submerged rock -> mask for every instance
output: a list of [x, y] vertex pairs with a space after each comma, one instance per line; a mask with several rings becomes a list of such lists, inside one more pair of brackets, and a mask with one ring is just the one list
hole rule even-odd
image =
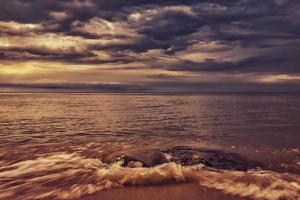
[[245, 158], [237, 154], [223, 151], [203, 148], [176, 147], [170, 149], [162, 150], [135, 151], [111, 155], [104, 157], [103, 161], [107, 163], [120, 163], [124, 167], [151, 167], [163, 164], [169, 162], [174, 162], [183, 166], [189, 166], [193, 165], [202, 164], [208, 167], [219, 169], [234, 170], [245, 171], [251, 169], [258, 168], [263, 168], [262, 164]]
[[247, 159], [237, 154], [223, 151], [203, 148], [198, 148], [177, 147], [163, 151], [171, 156], [170, 162], [175, 162], [182, 165], [188, 165], [203, 164], [208, 167], [212, 167], [218, 169], [235, 170], [244, 171], [258, 167], [263, 167], [261, 163]]
[[146, 167], [146, 165], [142, 162], [133, 158], [132, 158], [128, 156], [127, 156], [122, 155], [118, 156], [112, 159], [112, 163], [116, 163], [120, 162], [121, 164], [121, 166], [126, 167], [132, 167], [130, 168], [139, 167]]
[[151, 151], [130, 152], [126, 154], [120, 154], [112, 157], [108, 162], [112, 163], [117, 162], [121, 162], [121, 165], [124, 167], [151, 167], [162, 164], [167, 162], [167, 161], [163, 153], [159, 151]]

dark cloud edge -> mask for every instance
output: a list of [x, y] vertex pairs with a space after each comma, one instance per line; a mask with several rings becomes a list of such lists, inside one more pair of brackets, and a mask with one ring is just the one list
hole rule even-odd
[[253, 83], [249, 82], [241, 83], [232, 82], [230, 83], [196, 82], [188, 82], [182, 83], [175, 81], [161, 82], [140, 84], [127, 84], [117, 83], [113, 84], [99, 83], [30, 83], [32, 84], [24, 83], [0, 83], [0, 93], [5, 93], [9, 92], [16, 93], [28, 92], [39, 93], [121, 93], [119, 94], [126, 93], [181, 93], [295, 93], [300, 94], [300, 90], [299, 83]]

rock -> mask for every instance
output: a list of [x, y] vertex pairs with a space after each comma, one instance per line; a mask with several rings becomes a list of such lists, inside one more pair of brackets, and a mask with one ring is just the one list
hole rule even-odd
[[262, 164], [245, 158], [237, 154], [217, 150], [202, 148], [176, 147], [169, 149], [160, 151], [156, 150], [133, 151], [114, 154], [110, 154], [103, 157], [102, 161], [108, 163], [113, 163], [120, 162], [123, 167], [151, 167], [155, 166], [160, 165], [167, 162], [174, 162], [184, 166], [188, 166], [200, 164], [217, 169], [234, 170], [245, 171], [251, 169], [258, 168], [266, 169]]
[[171, 156], [171, 160], [169, 161], [175, 162], [182, 165], [188, 165], [203, 164], [208, 167], [212, 167], [217, 169], [236, 170], [244, 171], [258, 167], [262, 167], [262, 164], [254, 161], [249, 160], [237, 154], [215, 150], [203, 148], [198, 148], [178, 147], [177, 147], [163, 151]]
[[114, 157], [109, 161], [110, 163], [117, 162], [122, 162], [122, 166], [127, 167], [151, 167], [162, 164], [167, 162], [164, 155], [161, 152], [157, 151], [142, 151], [140, 152], [130, 152], [125, 155], [118, 155]]
[[132, 167], [130, 168], [139, 167], [145, 167], [145, 164], [144, 163], [129, 156], [119, 155], [115, 157], [109, 162], [114, 163], [120, 162], [121, 164], [121, 166], [126, 167]]

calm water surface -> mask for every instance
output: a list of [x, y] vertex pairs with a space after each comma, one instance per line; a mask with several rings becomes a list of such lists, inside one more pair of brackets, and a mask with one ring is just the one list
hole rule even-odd
[[[29, 176], [33, 173], [43, 174], [47, 167], [60, 166], [56, 163], [67, 162], [82, 163], [76, 159], [83, 159], [100, 160], [104, 155], [113, 154], [117, 152], [141, 151], [157, 149], [165, 149], [182, 146], [189, 148], [204, 147], [237, 153], [248, 158], [257, 160], [270, 167], [269, 170], [273, 170], [283, 173], [299, 174], [300, 158], [300, 95], [290, 94], [215, 94], [183, 95], [115, 94], [0, 94], [0, 167], [0, 194], [3, 190], [2, 199], [29, 199], [33, 197], [27, 194], [17, 196], [16, 193], [27, 189], [40, 195], [34, 196], [39, 199], [52, 196], [55, 192], [49, 193], [49, 188], [40, 188], [43, 181], [39, 180], [38, 184], [40, 189], [32, 189], [37, 183], [30, 179], [23, 178], [20, 183], [20, 176]], [[55, 168], [55, 170], [69, 169], [69, 165], [65, 163], [62, 168]], [[58, 185], [60, 180], [50, 176], [46, 182], [56, 180]], [[71, 175], [66, 175], [72, 183], [75, 174]], [[85, 188], [83, 194], [89, 194], [93, 191]], [[54, 174], [48, 171], [47, 176]], [[85, 160], [83, 166], [89, 162]], [[62, 196], [56, 198], [63, 200]], [[69, 195], [65, 194], [66, 200]]]

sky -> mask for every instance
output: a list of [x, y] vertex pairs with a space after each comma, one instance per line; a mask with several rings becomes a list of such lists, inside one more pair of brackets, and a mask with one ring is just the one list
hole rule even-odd
[[0, 92], [32, 91], [37, 92], [176, 92], [300, 92], [300, 0], [130, 0], [0, 0]]

